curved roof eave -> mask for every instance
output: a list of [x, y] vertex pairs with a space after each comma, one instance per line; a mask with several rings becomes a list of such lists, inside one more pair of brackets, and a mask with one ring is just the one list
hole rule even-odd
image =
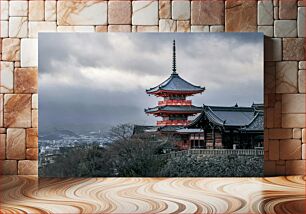
[[[205, 87], [198, 86], [194, 85], [183, 79], [176, 73], [172, 73], [171, 76], [160, 84], [152, 88], [146, 90], [147, 93], [152, 93], [156, 92], [160, 90], [173, 91], [181, 91], [192, 92], [194, 91], [201, 92], [205, 90]], [[165, 88], [173, 81], [174, 81], [175, 77], [177, 79], [179, 80], [175, 80], [178, 81], [179, 81], [186, 86], [186, 85], [191, 88], [189, 89], [181, 89], [179, 85], [176, 89], [169, 89]], [[176, 85], [176, 83], [172, 83], [175, 85]]]

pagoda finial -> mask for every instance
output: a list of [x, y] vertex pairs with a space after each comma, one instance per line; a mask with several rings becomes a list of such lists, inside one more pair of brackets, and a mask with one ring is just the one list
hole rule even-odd
[[171, 73], [176, 74], [176, 49], [175, 40], [173, 40], [173, 61], [172, 70], [173, 72]]

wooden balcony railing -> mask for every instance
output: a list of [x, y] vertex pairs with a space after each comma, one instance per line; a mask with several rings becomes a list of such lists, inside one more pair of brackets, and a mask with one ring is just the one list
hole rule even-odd
[[187, 125], [192, 121], [186, 120], [166, 120], [162, 121], [157, 121], [157, 126], [170, 126], [174, 125], [172, 126], [177, 125]]
[[217, 155], [229, 155], [248, 156], [262, 156], [265, 154], [264, 153], [263, 149], [219, 149], [202, 149], [198, 148], [200, 149], [194, 149], [184, 150], [176, 152], [173, 152], [166, 154], [165, 155], [172, 158], [187, 155], [209, 156], [210, 155], [216, 156]]
[[158, 102], [158, 106], [173, 105], [179, 105], [188, 106], [192, 105], [192, 101], [190, 100], [163, 100], [165, 101], [160, 101]]

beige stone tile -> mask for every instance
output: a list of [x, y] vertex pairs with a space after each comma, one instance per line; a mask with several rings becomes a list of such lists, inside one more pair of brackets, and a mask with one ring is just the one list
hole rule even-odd
[[0, 175], [17, 175], [17, 161], [15, 160], [0, 160], [0, 166], [1, 170], [0, 171]]
[[302, 159], [305, 160], [306, 158], [306, 144], [302, 144]]
[[276, 93], [297, 93], [297, 78], [298, 74], [297, 65], [298, 67], [297, 62], [290, 61], [286, 62], [277, 62], [276, 65]]
[[45, 4], [44, 1], [36, 0], [34, 1], [29, 1], [29, 20], [32, 21], [43, 21], [45, 17], [44, 10], [45, 12], [45, 7], [44, 9]]
[[275, 71], [276, 67], [275, 63], [273, 62], [265, 62], [264, 65], [264, 93], [268, 94], [269, 93], [275, 93], [276, 75]]
[[26, 149], [26, 159], [29, 160], [38, 160], [38, 148], [30, 148]]
[[56, 21], [56, 7], [57, 1], [49, 0], [47, 1], [45, 1], [45, 20], [48, 21]]
[[1, 61], [0, 64], [0, 71], [1, 69], [0, 76], [0, 93], [12, 93], [13, 91], [13, 77], [14, 63], [12, 62], [7, 62]]
[[300, 61], [299, 64], [299, 69], [304, 70], [306, 69], [306, 61]]
[[269, 159], [269, 151], [264, 151], [264, 161], [268, 161]]
[[9, 4], [9, 16], [27, 16], [28, 14], [28, 1], [10, 1]]
[[6, 144], [5, 146], [6, 142], [6, 134], [0, 134], [0, 159], [3, 160], [5, 159], [6, 153]]
[[8, 128], [7, 131], [6, 151], [6, 155], [7, 159], [16, 159], [20, 160], [21, 159], [25, 159], [25, 141], [26, 137], [25, 133], [25, 129], [17, 128]]
[[264, 97], [264, 104], [266, 108], [270, 107], [274, 108], [275, 102], [275, 94], [271, 93], [267, 94], [265, 94]]
[[8, 21], [0, 21], [0, 36], [1, 38], [5, 38], [8, 37], [9, 33], [8, 32], [9, 27], [8, 29]]
[[135, 25], [158, 25], [158, 1], [133, 1], [132, 4], [132, 11], [133, 9], [132, 16], [132, 24]]
[[28, 39], [21, 39], [21, 67], [37, 67], [38, 65], [38, 40], [36, 39], [30, 39], [26, 38]]
[[259, 31], [257, 32], [262, 32], [265, 36], [269, 37], [273, 37], [273, 31], [274, 33], [273, 26], [258, 26], [257, 30]]
[[14, 79], [14, 92], [17, 93], [37, 93], [38, 75], [38, 73], [37, 68], [17, 68], [16, 70], [15, 68]]
[[279, 14], [278, 16], [279, 12], [279, 7], [274, 7], [274, 11], [273, 9], [274, 13], [273, 17], [275, 19], [273, 20], [278, 20], [279, 18]]
[[170, 19], [171, 17], [171, 1], [167, 0], [168, 1], [161, 0], [163, 1], [159, 1], [159, 18], [162, 19]]
[[37, 38], [39, 32], [56, 32], [57, 30], [56, 22], [52, 22], [38, 21], [30, 21], [29, 24], [29, 37], [32, 37]]
[[257, 19], [255, 14], [257, 13], [257, 2], [254, 0], [250, 0], [246, 1], [242, 0], [228, 0], [226, 1], [225, 12], [225, 31], [230, 32], [235, 32], [239, 31], [244, 32], [256, 32], [257, 30]]
[[132, 26], [132, 32], [137, 32], [137, 26]]
[[285, 161], [283, 160], [278, 160], [276, 163], [276, 165], [285, 166]]
[[299, 7], [305, 7], [306, 5], [304, 0], [298, 0], [298, 2], [297, 3]]
[[28, 33], [28, 29], [27, 24], [28, 26], [28, 21], [27, 17], [10, 17], [9, 20], [9, 37], [14, 37], [23, 38], [27, 37]]
[[210, 1], [192, 1], [191, 4], [191, 24], [194, 25], [216, 25], [220, 24], [220, 25], [224, 24], [225, 15], [224, 12], [224, 2], [216, 0], [212, 0]]
[[6, 134], [6, 128], [0, 128], [0, 134]]
[[269, 139], [277, 139], [275, 140], [282, 139], [291, 139], [293, 134], [292, 133], [292, 129], [286, 129], [276, 128], [274, 129], [269, 129]]
[[282, 98], [282, 113], [306, 113], [305, 104], [305, 94], [284, 94]]
[[188, 21], [177, 21], [177, 32], [190, 32], [190, 22]]
[[107, 25], [107, 1], [98, 1], [94, 0], [80, 1], [67, 1], [61, 0], [57, 2], [57, 24], [60, 25]]
[[57, 28], [57, 32], [95, 32], [95, 30], [94, 26], [58, 26]]
[[285, 165], [277, 165], [276, 163], [276, 168], [275, 175], [277, 176], [281, 176], [285, 175], [285, 171], [286, 171]]
[[26, 129], [26, 148], [38, 148], [38, 129], [36, 128], [30, 128]]
[[273, 4], [272, 0], [262, 0], [258, 1], [257, 17], [257, 21], [258, 25], [273, 25]]
[[169, 19], [160, 19], [159, 22], [159, 32], [176, 32], [177, 28], [177, 25], [175, 20]]
[[298, 10], [297, 26], [298, 33], [298, 37], [305, 37], [305, 12], [306, 8], [304, 7], [299, 7]]
[[265, 61], [281, 61], [282, 59], [282, 42], [280, 38], [264, 38], [264, 55]]
[[300, 160], [301, 158], [301, 144], [302, 146], [301, 140], [293, 139], [289, 140], [280, 140], [279, 144], [280, 152], [280, 159], [283, 160]]
[[282, 117], [282, 127], [287, 128], [304, 128], [305, 126], [305, 118], [306, 114], [283, 114]]
[[8, 61], [16, 61], [20, 60], [20, 39], [14, 38], [7, 38], [2, 40], [2, 59]]
[[222, 25], [212, 25], [214, 26], [210, 26], [210, 32], [224, 32], [224, 26]]
[[193, 26], [191, 26], [191, 32], [209, 32], [209, 26], [205, 25], [207, 26], [202, 25], [204, 26], [195, 25]]
[[5, 20], [7, 21], [9, 17], [9, 2], [4, 0], [2, 1], [0, 1], [0, 19], [1, 21]]
[[282, 101], [281, 100], [277, 100], [275, 103], [274, 108], [274, 127], [277, 128], [281, 128], [282, 126], [282, 113], [281, 115], [282, 109], [281, 110], [282, 105]]
[[3, 101], [4, 103], [3, 98], [3, 94], [0, 94], [0, 127], [3, 127], [3, 118], [4, 110], [4, 106]]
[[304, 60], [304, 38], [283, 38], [283, 60], [295, 60], [299, 61]]
[[269, 143], [269, 160], [279, 160], [279, 140], [270, 140]]
[[108, 32], [131, 32], [131, 25], [108, 25]]
[[286, 175], [301, 175], [305, 174], [305, 167], [306, 161], [304, 160], [289, 160], [291, 161], [286, 161]]
[[296, 139], [301, 139], [302, 137], [302, 129], [300, 128], [294, 128], [293, 131], [293, 138]]
[[18, 68], [22, 65], [20, 65], [20, 61], [15, 61], [14, 63], [14, 67], [17, 68]]
[[276, 172], [276, 161], [264, 161], [264, 175], [267, 176], [274, 176]]
[[38, 94], [33, 94], [32, 97], [32, 109], [38, 109]]
[[265, 139], [264, 140], [264, 149], [265, 153], [267, 151], [269, 151], [269, 140]]
[[108, 30], [108, 26], [106, 25], [102, 26], [104, 25], [100, 26], [96, 26], [95, 29], [96, 32], [107, 32]]
[[298, 73], [298, 92], [301, 93], [305, 93], [305, 77], [306, 79], [305, 74], [305, 70], [299, 70]]
[[274, 23], [274, 36], [277, 37], [296, 37], [297, 35], [297, 24], [296, 20], [275, 20]]
[[190, 18], [190, 1], [183, 1], [176, 0], [172, 1], [172, 19], [177, 20], [189, 20]]
[[306, 143], [306, 128], [303, 128], [302, 131], [302, 143]]
[[108, 24], [118, 24], [122, 25], [127, 24], [131, 24], [131, 1], [109, 1], [108, 6]]
[[37, 128], [38, 126], [38, 110], [32, 110], [32, 126], [33, 128]]
[[274, 126], [274, 108], [267, 108], [265, 112], [265, 117], [266, 121], [265, 124], [266, 128], [273, 128]]
[[297, 1], [295, 0], [279, 0], [279, 18], [282, 19], [296, 19], [297, 17]]
[[18, 161], [18, 175], [38, 175], [38, 162], [35, 160], [20, 160], [22, 161]]
[[31, 94], [8, 94], [4, 95], [4, 126], [7, 127], [11, 127], [24, 128], [31, 127]]
[[137, 26], [136, 31], [139, 32], [158, 32], [159, 28], [158, 30], [158, 26]]

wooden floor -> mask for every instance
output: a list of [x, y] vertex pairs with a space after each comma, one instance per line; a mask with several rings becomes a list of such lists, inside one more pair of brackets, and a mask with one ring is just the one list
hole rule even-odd
[[184, 213], [272, 213], [284, 214], [287, 213], [300, 214], [305, 213], [305, 181], [306, 177], [300, 176], [284, 177], [262, 178], [84, 178], [80, 179], [74, 178], [69, 179], [47, 178], [40, 179], [30, 176], [5, 176], [0, 178], [1, 196], [1, 209], [2, 213], [123, 213], [175, 213], [179, 212]]

